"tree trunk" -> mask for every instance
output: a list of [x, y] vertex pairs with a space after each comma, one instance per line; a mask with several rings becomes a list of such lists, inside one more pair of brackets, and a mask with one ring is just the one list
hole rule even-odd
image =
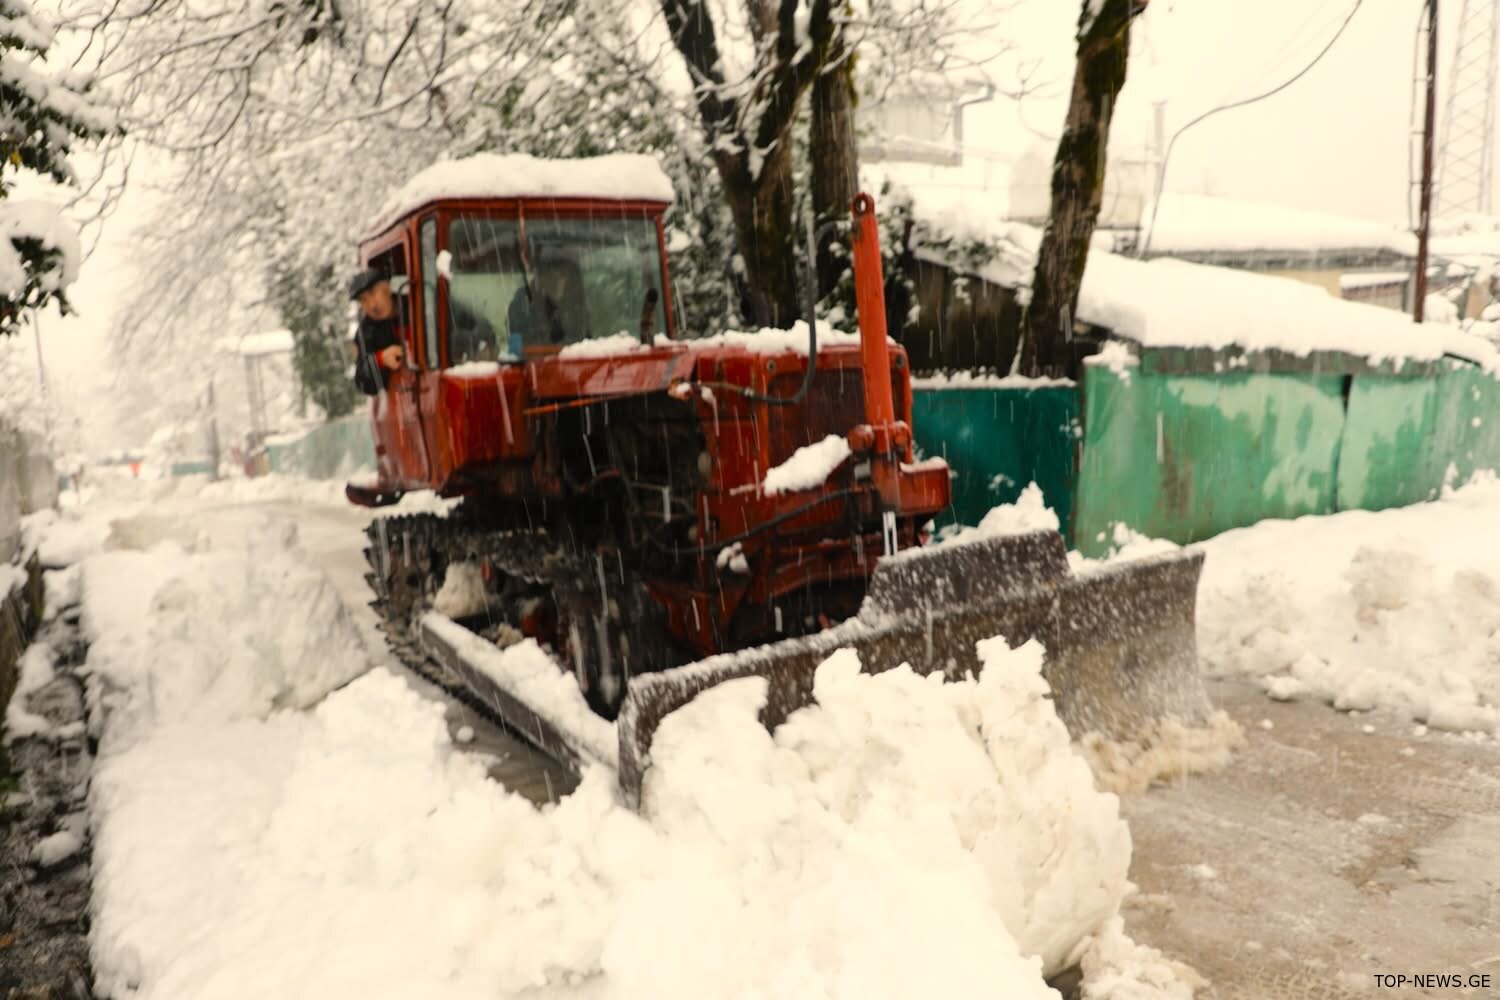
[[1098, 0], [1085, 0], [1080, 22], [1075, 76], [1065, 126], [1054, 161], [1049, 217], [1037, 257], [1031, 301], [1023, 317], [1018, 371], [1026, 375], [1076, 376], [1071, 344], [1074, 320], [1090, 242], [1102, 204], [1109, 131], [1117, 98], [1126, 78], [1130, 20], [1146, 7], [1146, 0], [1104, 0], [1092, 19], [1088, 11]]
[[758, 177], [753, 177], [743, 155], [720, 156], [717, 164], [734, 220], [737, 248], [744, 263], [742, 313], [755, 326], [787, 328], [800, 316], [795, 261], [792, 251], [796, 232], [793, 197], [794, 184], [790, 143], [785, 137], [767, 154]]
[[[816, 225], [846, 219], [849, 205], [858, 189], [858, 161], [855, 128], [854, 55], [844, 45], [843, 32], [839, 30], [830, 49], [829, 64], [816, 78], [812, 91], [810, 138], [810, 167], [812, 208]], [[822, 299], [833, 291], [848, 263], [848, 256], [834, 253], [838, 235], [831, 231], [819, 239], [817, 250], [818, 298]]]

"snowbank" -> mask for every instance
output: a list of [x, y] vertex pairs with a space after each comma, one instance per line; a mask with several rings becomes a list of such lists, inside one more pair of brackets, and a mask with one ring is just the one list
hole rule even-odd
[[1500, 534], [1493, 529], [1500, 515], [1500, 485], [1492, 477], [1454, 492], [1436, 502], [1375, 513], [1359, 511], [1261, 524], [1227, 533], [1203, 544], [1208, 553], [1199, 600], [1200, 650], [1211, 674], [1256, 677], [1273, 697], [1313, 697], [1350, 709], [1391, 708], [1439, 729], [1500, 733]]
[[[1086, 765], [1072, 753], [1037, 673], [1041, 652], [990, 645], [985, 655], [998, 659], [979, 682], [945, 685], [900, 671], [869, 678], [848, 653], [832, 659], [817, 677], [820, 707], [800, 713], [772, 738], [755, 719], [763, 690], [755, 680], [720, 687], [667, 721], [647, 788], [647, 820], [620, 808], [604, 771], [592, 772], [573, 796], [541, 812], [486, 780], [481, 762], [450, 748], [440, 710], [380, 669], [329, 697], [310, 714], [279, 713], [266, 720], [163, 728], [150, 742], [103, 760], [96, 781], [96, 972], [106, 995], [134, 985], [140, 997], [243, 997], [250, 982], [258, 995], [285, 997], [749, 997], [1051, 997], [1040, 971], [1084, 959], [1094, 981], [1140, 979], [1145, 968], [1168, 983], [1181, 981], [1157, 953], [1123, 947], [1113, 922], [1124, 890], [1130, 840], [1113, 797], [1095, 792]], [[1111, 962], [1097, 941], [1129, 959]]]
[[156, 727], [180, 723], [209, 724], [247, 717], [259, 719], [281, 708], [306, 707], [368, 668], [358, 630], [329, 580], [291, 551], [294, 532], [268, 525], [250, 538], [244, 551], [190, 554], [169, 542], [148, 552], [122, 551], [100, 553], [83, 562], [83, 627], [91, 642], [86, 668], [93, 676], [91, 699], [107, 718], [102, 735], [107, 747], [147, 738]]
[[1115, 796], [1099, 793], [1046, 695], [1039, 647], [985, 643], [981, 679], [948, 684], [903, 670], [864, 676], [850, 652], [831, 657], [817, 675], [817, 701], [770, 735], [757, 720], [764, 684], [754, 679], [720, 687], [669, 718], [659, 732], [640, 816], [620, 806], [608, 770], [592, 770], [574, 795], [540, 811], [487, 779], [484, 761], [451, 747], [442, 709], [381, 668], [343, 684], [361, 668], [356, 638], [318, 574], [299, 562], [288, 535], [263, 533], [243, 552], [104, 552], [84, 563], [83, 598], [93, 683], [109, 710], [91, 794], [95, 882], [92, 952], [101, 996], [166, 997], [598, 997], [1050, 997], [1041, 973], [1084, 960], [1092, 984], [1162, 982], [1185, 997], [1185, 980], [1155, 953], [1129, 945], [1116, 924], [1131, 847]]

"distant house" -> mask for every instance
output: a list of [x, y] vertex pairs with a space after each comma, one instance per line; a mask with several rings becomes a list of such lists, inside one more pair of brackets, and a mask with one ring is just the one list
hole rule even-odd
[[1333, 296], [1405, 308], [1404, 293], [1395, 292], [1397, 273], [1408, 283], [1416, 253], [1416, 240], [1411, 234], [1393, 226], [1333, 214], [1203, 195], [1170, 194], [1163, 197], [1154, 222], [1147, 215], [1139, 233], [1148, 258], [1169, 256], [1194, 262], [1290, 278], [1322, 287]]
[[983, 83], [965, 83], [936, 78], [928, 81], [909, 80], [899, 88], [861, 107], [859, 151], [862, 161], [918, 163], [940, 166], [958, 166], [964, 162], [963, 108], [970, 104], [989, 100], [994, 94], [993, 86]]

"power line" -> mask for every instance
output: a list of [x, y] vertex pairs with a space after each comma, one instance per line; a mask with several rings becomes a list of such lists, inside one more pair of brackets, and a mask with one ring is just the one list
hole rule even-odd
[[1150, 222], [1137, 255], [1143, 258], [1148, 249], [1151, 236], [1154, 230], [1171, 153], [1176, 141], [1189, 129], [1218, 113], [1243, 107], [1265, 100], [1287, 89], [1311, 71], [1327, 54], [1343, 34], [1362, 5], [1364, 0], [1355, 0], [1354, 4], [1333, 36], [1311, 61], [1293, 76], [1275, 87], [1258, 95], [1215, 107], [1194, 118], [1176, 131], [1168, 142], [1164, 152], [1155, 187]]

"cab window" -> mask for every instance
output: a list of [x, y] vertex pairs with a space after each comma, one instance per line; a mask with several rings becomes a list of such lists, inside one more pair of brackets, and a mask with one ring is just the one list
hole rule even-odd
[[438, 280], [437, 257], [437, 223], [435, 218], [423, 219], [420, 228], [420, 240], [424, 339], [426, 350], [426, 368], [431, 371], [440, 368], [439, 342], [440, 336], [437, 321], [437, 286]]

